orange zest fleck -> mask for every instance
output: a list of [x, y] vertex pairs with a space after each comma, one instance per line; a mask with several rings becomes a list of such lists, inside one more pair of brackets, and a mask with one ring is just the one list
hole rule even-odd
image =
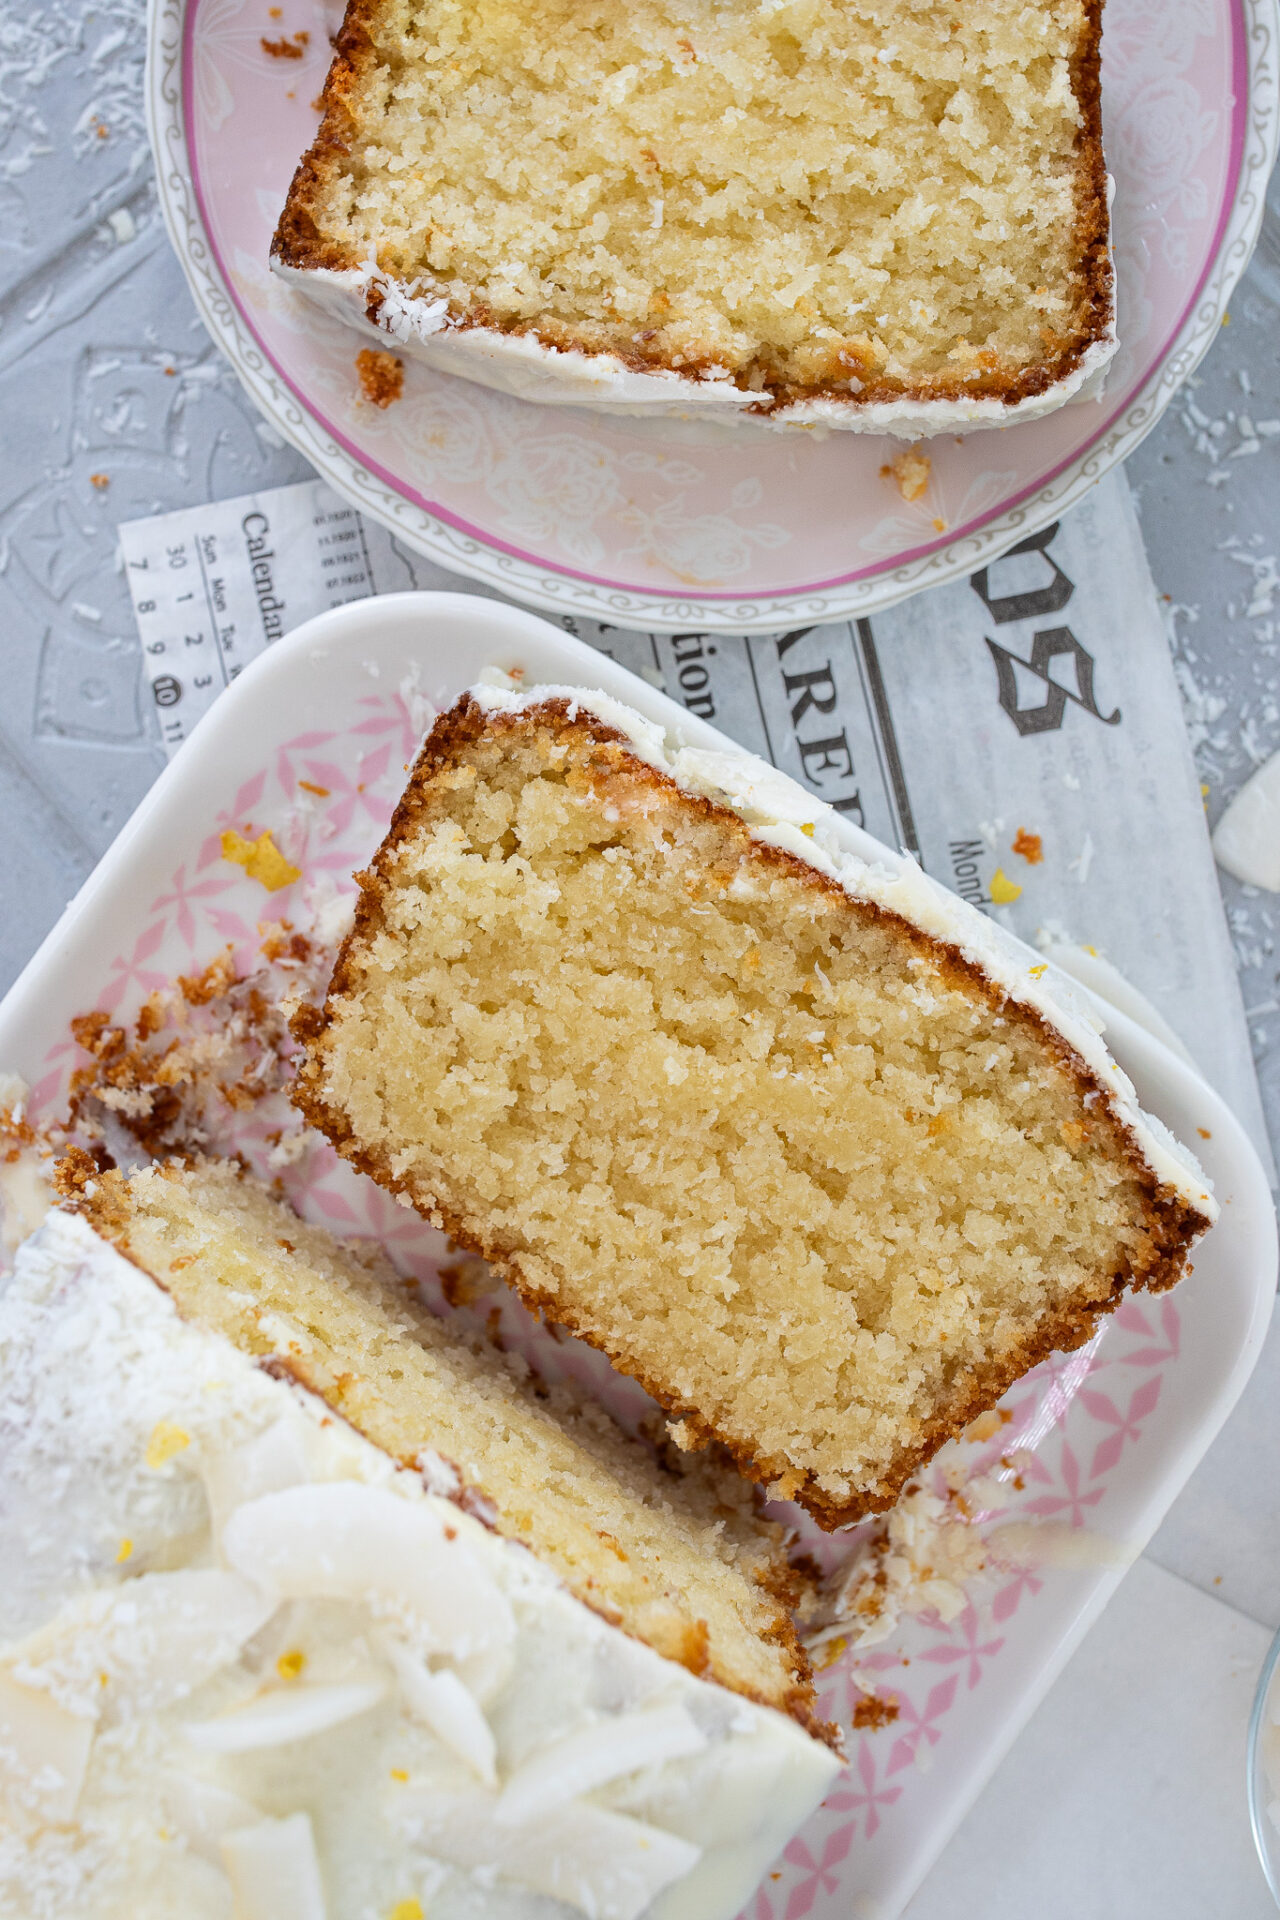
[[224, 860], [242, 866], [249, 878], [256, 880], [270, 893], [290, 885], [301, 877], [301, 870], [287, 861], [277, 846], [270, 830], [266, 830], [255, 840], [248, 840], [232, 828], [221, 833], [221, 852]]
[[190, 1445], [190, 1437], [182, 1428], [163, 1420], [156, 1424], [149, 1439], [144, 1458], [146, 1466], [154, 1471], [162, 1467], [171, 1459]]

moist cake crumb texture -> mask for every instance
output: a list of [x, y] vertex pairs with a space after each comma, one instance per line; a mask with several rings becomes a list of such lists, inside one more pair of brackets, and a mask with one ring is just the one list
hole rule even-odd
[[832, 1525], [893, 1501], [911, 1469], [1053, 1347], [1079, 1344], [1126, 1284], [1171, 1285], [1200, 1218], [1154, 1179], [1089, 1074], [1033, 1013], [1006, 1000], [973, 965], [750, 834], [737, 814], [686, 793], [628, 752], [615, 731], [562, 699], [487, 718], [468, 696], [435, 727], [371, 874], [322, 1012], [298, 1017], [308, 1046], [296, 1097], [347, 1156], [494, 1262], [546, 1316], [587, 1337], [684, 1420], [674, 1430], [686, 1445], [721, 1438], [749, 1471]]
[[425, 1448], [447, 1462], [500, 1532], [525, 1542], [582, 1599], [671, 1659], [813, 1724], [813, 1690], [785, 1606], [796, 1590], [779, 1543], [779, 1528], [754, 1517], [749, 1491], [731, 1471], [679, 1476], [661, 1472], [644, 1449], [623, 1436], [600, 1409], [555, 1392], [542, 1406], [514, 1364], [420, 1308], [393, 1269], [371, 1250], [363, 1259], [297, 1217], [228, 1162], [148, 1168], [125, 1183], [117, 1173], [94, 1177], [78, 1202], [93, 1224], [165, 1287], [185, 1317], [230, 1339], [242, 1351], [283, 1368], [393, 1458], [411, 1466]]
[[855, 399], [1035, 394], [1068, 372], [1110, 321], [1107, 221], [1097, 102], [1098, 7], [1089, 0], [984, 0], [982, 7], [943, 7], [924, 0], [639, 0], [625, 8], [579, 0], [352, 0], [325, 96], [328, 117], [297, 175], [274, 243], [279, 259], [296, 267], [376, 267], [425, 299], [445, 298], [452, 321], [535, 335], [547, 345], [616, 353], [631, 365], [707, 371], [778, 398], [820, 391]]

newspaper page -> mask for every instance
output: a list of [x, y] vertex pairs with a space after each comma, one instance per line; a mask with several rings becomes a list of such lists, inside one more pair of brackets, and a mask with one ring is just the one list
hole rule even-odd
[[[889, 844], [910, 851], [930, 874], [1115, 998], [1114, 969], [1150, 1003], [1245, 1125], [1268, 1167], [1272, 1167], [1236, 972], [1165, 630], [1127, 483], [1117, 471], [1067, 515], [966, 579], [928, 590], [872, 617], [749, 637], [694, 631], [658, 636], [561, 616], [559, 624], [628, 667]], [[414, 586], [483, 592], [420, 557], [317, 480], [121, 526], [121, 543], [162, 738], [172, 754], [226, 684], [274, 639], [322, 610], [370, 595]]]

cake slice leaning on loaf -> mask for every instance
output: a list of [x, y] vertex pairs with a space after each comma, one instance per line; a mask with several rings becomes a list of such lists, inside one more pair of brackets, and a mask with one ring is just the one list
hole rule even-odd
[[599, 1347], [677, 1416], [683, 1444], [723, 1441], [746, 1471], [834, 1527], [892, 1503], [913, 1471], [1047, 1352], [1082, 1343], [1127, 1287], [1167, 1288], [1217, 1210], [1195, 1161], [1146, 1116], [1091, 1025], [1055, 1004], [1026, 948], [751, 755], [684, 748], [608, 696], [579, 689], [478, 687], [435, 724], [371, 870], [321, 1010], [303, 1010], [294, 1028], [307, 1048], [294, 1098], [346, 1157], [494, 1263], [531, 1305]]
[[95, 1176], [22, 1247], [0, 1298], [0, 1820], [0, 1911], [70, 1914], [90, 1920], [271, 1920], [360, 1920], [374, 1912], [490, 1913], [514, 1920], [730, 1920], [839, 1770], [775, 1587], [788, 1578], [776, 1528], [752, 1517], [750, 1493], [733, 1473], [671, 1475], [606, 1421], [537, 1399], [502, 1357], [421, 1311], [385, 1261], [345, 1250], [225, 1163]]

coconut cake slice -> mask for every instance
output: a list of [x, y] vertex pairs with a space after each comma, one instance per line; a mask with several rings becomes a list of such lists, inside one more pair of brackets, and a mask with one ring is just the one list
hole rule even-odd
[[228, 1166], [202, 1163], [84, 1180], [72, 1212], [56, 1211], [19, 1251], [0, 1305], [0, 1910], [101, 1920], [359, 1920], [383, 1914], [501, 1914], [505, 1920], [730, 1920], [839, 1770], [832, 1747], [809, 1732], [784, 1640], [767, 1637], [777, 1609], [756, 1578], [778, 1562], [771, 1531], [694, 1480], [664, 1474], [639, 1447], [537, 1401], [499, 1358], [432, 1323], [377, 1255], [353, 1256]]
[[733, 1], [639, 0], [625, 8], [575, 0], [350, 0], [323, 95], [324, 119], [294, 178], [272, 245], [272, 269], [335, 314], [439, 368], [533, 400], [609, 409], [915, 435], [1028, 420], [1083, 392], [1115, 351], [1107, 185], [1100, 138], [1100, 0], [997, 0], [945, 10], [921, 0]]
[[428, 1480], [538, 1555], [577, 1596], [661, 1652], [742, 1693], [812, 1720], [813, 1690], [786, 1611], [795, 1586], [774, 1527], [755, 1518], [747, 1490], [731, 1470], [688, 1478], [665, 1473], [595, 1405], [534, 1394], [518, 1363], [420, 1305], [389, 1263], [370, 1247], [358, 1254], [299, 1217], [233, 1163], [210, 1159], [93, 1177], [73, 1202], [103, 1236], [165, 1288], [183, 1314], [315, 1394], [389, 1456], [408, 1465], [424, 1461]]
[[1091, 1025], [1058, 1006], [1028, 951], [901, 858], [850, 831], [803, 791], [751, 756], [686, 749], [602, 693], [479, 686], [436, 722], [369, 873], [322, 1008], [302, 1010], [298, 1105], [347, 1158], [494, 1264], [532, 1306], [600, 1348], [667, 1408], [683, 1445], [722, 1441], [748, 1473], [833, 1527], [890, 1504], [920, 1464], [1050, 1350], [1081, 1344], [1128, 1287], [1170, 1287], [1216, 1208], [1196, 1163], [1145, 1115]]

